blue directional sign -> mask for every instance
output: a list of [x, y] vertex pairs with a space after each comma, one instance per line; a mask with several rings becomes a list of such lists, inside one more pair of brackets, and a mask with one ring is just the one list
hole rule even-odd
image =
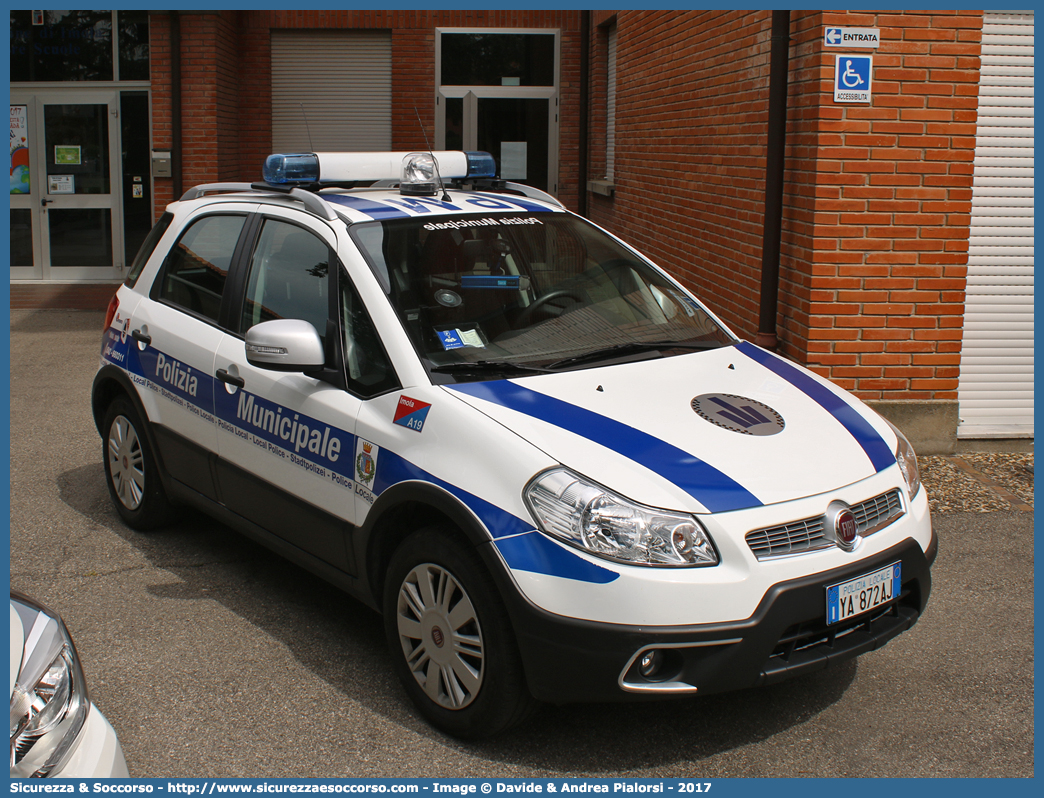
[[834, 101], [842, 103], [869, 103], [871, 99], [872, 65], [873, 56], [864, 55], [842, 54], [836, 56], [834, 86]]

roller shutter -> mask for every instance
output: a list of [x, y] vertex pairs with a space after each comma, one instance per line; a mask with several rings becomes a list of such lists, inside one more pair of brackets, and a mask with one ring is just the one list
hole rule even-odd
[[273, 30], [271, 37], [272, 74], [272, 145], [275, 152], [328, 151], [391, 151], [391, 89], [392, 85], [391, 34], [387, 31], [353, 31], [337, 30], [287, 31]]
[[987, 12], [984, 17], [966, 304], [959, 389], [960, 417], [959, 438], [1031, 437], [1033, 433], [1033, 133], [1033, 13]]

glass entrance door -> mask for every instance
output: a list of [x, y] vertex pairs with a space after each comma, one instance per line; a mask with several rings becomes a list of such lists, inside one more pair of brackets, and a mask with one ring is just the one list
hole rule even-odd
[[440, 149], [484, 150], [494, 156], [500, 178], [530, 185], [553, 194], [558, 192], [558, 31], [545, 29], [439, 29], [437, 37], [436, 147]]
[[470, 90], [463, 98], [449, 97], [444, 100], [444, 148], [449, 149], [477, 150], [489, 152], [497, 163], [497, 175], [503, 179], [527, 184], [554, 194], [557, 189], [555, 172], [552, 168], [555, 135], [553, 98], [480, 96]]
[[[120, 224], [118, 97], [113, 89], [60, 94], [40, 93], [22, 98], [12, 94], [11, 278], [65, 281], [118, 279], [122, 274], [123, 252]], [[22, 115], [24, 109], [25, 151], [15, 154], [15, 118]]]

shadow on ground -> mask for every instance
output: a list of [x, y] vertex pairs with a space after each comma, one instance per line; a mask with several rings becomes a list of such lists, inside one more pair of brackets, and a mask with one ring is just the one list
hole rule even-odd
[[545, 706], [524, 725], [488, 742], [466, 745], [440, 735], [419, 719], [393, 676], [380, 616], [349, 596], [208, 517], [186, 510], [170, 528], [142, 535], [126, 527], [111, 506], [100, 462], [62, 473], [57, 481], [62, 501], [89, 520], [119, 536], [142, 553], [154, 567], [178, 576], [180, 584], [162, 583], [149, 588], [154, 595], [171, 600], [207, 598], [216, 601], [288, 648], [303, 666], [351, 699], [402, 727], [484, 759], [568, 773], [603, 776], [703, 759], [721, 752], [750, 745], [810, 719], [840, 699], [854, 680], [858, 668], [853, 661], [775, 686], [721, 695], [665, 701], [590, 705]]

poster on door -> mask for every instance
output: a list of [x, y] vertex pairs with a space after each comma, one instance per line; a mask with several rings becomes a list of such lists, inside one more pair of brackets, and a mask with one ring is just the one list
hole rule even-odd
[[30, 194], [30, 186], [27, 111], [27, 105], [10, 105], [11, 117], [10, 150], [11, 155], [10, 170], [10, 194]]

